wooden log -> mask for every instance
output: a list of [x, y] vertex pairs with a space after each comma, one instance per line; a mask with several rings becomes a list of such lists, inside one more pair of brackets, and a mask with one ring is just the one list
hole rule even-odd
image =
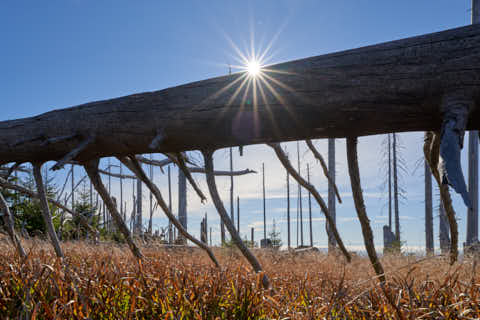
[[[73, 159], [84, 161], [100, 157], [159, 152], [174, 152], [197, 149], [214, 149], [238, 145], [332, 137], [360, 136], [393, 132], [439, 130], [442, 122], [440, 103], [444, 94], [458, 88], [469, 88], [477, 105], [480, 101], [480, 25], [463, 27], [401, 40], [264, 67], [261, 75], [254, 78], [243, 72], [192, 83], [163, 90], [132, 95], [49, 112], [35, 117], [0, 122], [0, 163], [55, 160], [64, 159], [73, 150], [84, 147]], [[480, 111], [476, 107], [468, 116], [467, 129], [480, 129]], [[162, 139], [158, 139], [158, 132], [162, 132]]]

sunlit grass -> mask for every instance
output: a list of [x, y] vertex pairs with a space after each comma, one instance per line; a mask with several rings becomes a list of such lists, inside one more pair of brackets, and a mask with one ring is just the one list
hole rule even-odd
[[[0, 313], [3, 318], [44, 318], [139, 319], [262, 319], [321, 319], [325, 318], [352, 319], [393, 319], [397, 316], [392, 306], [388, 304], [366, 258], [355, 258], [351, 264], [345, 265], [341, 258], [317, 254], [296, 255], [287, 253], [256, 252], [273, 284], [273, 290], [262, 289], [259, 275], [254, 274], [236, 251], [215, 251], [222, 265], [222, 270], [215, 269], [205, 254], [197, 249], [171, 251], [152, 246], [143, 249], [146, 259], [139, 265], [126, 248], [112, 244], [96, 246], [79, 243], [63, 244], [66, 257], [62, 263], [54, 257], [53, 251], [46, 242], [24, 243], [31, 248], [28, 261], [22, 262], [7, 243], [0, 243]], [[467, 318], [480, 317], [480, 278], [474, 271], [472, 261], [468, 260], [451, 268], [445, 259], [437, 257], [424, 260], [414, 257], [388, 257], [382, 260], [387, 273], [388, 287], [406, 319], [422, 317], [429, 319], [458, 319], [461, 315]]]

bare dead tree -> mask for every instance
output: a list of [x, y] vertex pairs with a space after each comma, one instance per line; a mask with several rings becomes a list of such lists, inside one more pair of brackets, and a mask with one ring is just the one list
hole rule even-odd
[[331, 229], [338, 244], [340, 249], [348, 262], [352, 261], [351, 260], [351, 256], [343, 243], [343, 241], [340, 236], [334, 222], [331, 217], [328, 210], [327, 206], [321, 196], [313, 185], [309, 184], [305, 179], [301, 177], [299, 173], [294, 169], [289, 160], [287, 156], [281, 147], [279, 143], [270, 143], [269, 146], [273, 148], [278, 158], [284, 167], [289, 173], [297, 182], [311, 193], [319, 205], [326, 218], [327, 223], [329, 224]]
[[33, 174], [36, 184], [42, 211], [42, 214], [47, 231], [53, 246], [56, 254], [58, 258], [63, 258], [63, 252], [60, 246], [59, 240], [55, 231], [50, 210], [42, 177], [41, 171], [42, 163], [32, 163], [33, 167]]
[[[202, 153], [205, 161], [206, 179], [212, 200], [220, 216], [231, 236], [232, 240], [250, 264], [254, 270], [254, 271], [258, 273], [263, 271], [262, 267], [257, 259], [247, 247], [242, 240], [229, 217], [227, 212], [219, 195], [215, 181], [213, 159], [213, 150], [203, 150]], [[262, 282], [265, 289], [270, 287], [269, 280], [265, 273], [262, 278]]]
[[134, 256], [138, 259], [142, 259], [143, 256], [140, 250], [134, 242], [129, 231], [127, 227], [110, 196], [101, 179], [98, 169], [99, 159], [93, 160], [84, 163], [84, 167], [94, 187], [111, 213], [118, 230], [122, 233]]

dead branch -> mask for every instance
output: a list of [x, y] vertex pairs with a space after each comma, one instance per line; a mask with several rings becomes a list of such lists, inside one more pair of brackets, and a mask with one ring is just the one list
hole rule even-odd
[[383, 267], [377, 256], [373, 239], [373, 235], [369, 220], [364, 203], [363, 194], [361, 187], [357, 153], [357, 137], [349, 137], [347, 140], [347, 155], [349, 172], [353, 197], [357, 213], [361, 226], [365, 247], [371, 263], [382, 284], [385, 283], [385, 276]]
[[327, 164], [325, 162], [322, 156], [315, 147], [310, 139], [306, 139], [308, 140], [305, 140], [307, 145], [312, 152], [314, 156], [320, 163], [324, 174], [330, 184], [332, 184], [339, 203], [343, 203], [342, 202], [336, 183], [333, 180], [328, 172]]
[[454, 264], [458, 257], [458, 225], [456, 219], [456, 214], [452, 202], [448, 186], [447, 184], [442, 183], [441, 175], [438, 169], [439, 162], [441, 162], [440, 153], [441, 138], [439, 132], [434, 132], [430, 131], [425, 133], [424, 151], [424, 155], [440, 190], [440, 195], [449, 223], [451, 236], [450, 255], [450, 263]]
[[47, 231], [57, 256], [57, 257], [62, 258], [64, 256], [56, 233], [54, 227], [52, 219], [44, 185], [41, 173], [41, 163], [32, 163], [33, 167], [33, 175], [36, 183], [37, 189], [43, 216]]
[[133, 254], [137, 259], [142, 259], [143, 256], [140, 250], [134, 242], [129, 231], [118, 210], [103, 183], [99, 174], [98, 169], [99, 159], [95, 160], [92, 160], [84, 164], [84, 167], [94, 187], [100, 196], [101, 196], [104, 203], [107, 207], [115, 222], [118, 229], [123, 235]]
[[213, 253], [211, 249], [205, 244], [194, 237], [185, 230], [181, 224], [175, 216], [170, 210], [168, 206], [164, 200], [159, 189], [147, 176], [143, 170], [136, 157], [128, 157], [121, 158], [117, 158], [134, 173], [138, 179], [140, 179], [149, 189], [155, 197], [159, 206], [160, 206], [168, 218], [172, 223], [184, 237], [188, 239], [207, 252], [210, 258], [217, 267], [220, 268], [220, 265]]
[[[233, 241], [253, 268], [256, 273], [263, 271], [262, 267], [257, 259], [244, 243], [239, 235], [226, 211], [217, 189], [214, 175], [213, 174], [214, 170], [213, 159], [213, 151], [207, 150], [202, 151], [205, 163], [206, 178], [211, 197], [222, 221], [223, 221], [231, 236]], [[262, 280], [263, 285], [266, 290], [270, 286], [268, 277], [264, 273]]]
[[186, 157], [182, 154], [180, 153], [176, 153], [172, 155], [171, 154], [167, 154], [167, 156], [175, 162], [180, 169], [181, 169], [185, 176], [200, 198], [202, 203], [206, 201], [206, 197], [196, 183], [186, 165], [185, 158]]
[[333, 233], [336, 240], [338, 244], [340, 249], [348, 262], [352, 261], [351, 260], [351, 255], [345, 247], [336, 227], [335, 223], [331, 217], [327, 207], [323, 199], [314, 186], [309, 183], [294, 169], [289, 160], [287, 156], [281, 147], [279, 143], [271, 143], [267, 145], [273, 148], [278, 158], [284, 167], [293, 178], [302, 186], [306, 189], [313, 195], [320, 207], [326, 218], [328, 224]]

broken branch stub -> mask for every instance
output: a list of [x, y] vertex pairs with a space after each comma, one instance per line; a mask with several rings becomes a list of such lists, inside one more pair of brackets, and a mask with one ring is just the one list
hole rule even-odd
[[155, 197], [159, 206], [160, 206], [168, 218], [177, 229], [183, 236], [191, 241], [207, 252], [210, 258], [216, 266], [216, 267], [220, 268], [220, 264], [214, 255], [212, 251], [208, 246], [191, 235], [187, 232], [178, 220], [170, 210], [163, 198], [160, 191], [156, 185], [149, 179], [141, 167], [136, 157], [125, 157], [121, 158], [119, 157], [118, 159], [135, 174], [137, 178], [141, 180], [149, 189]]
[[[213, 159], [213, 151], [209, 150], [202, 151], [204, 159], [207, 184], [209, 189], [212, 200], [221, 218], [228, 230], [232, 238], [232, 240], [253, 268], [255, 272], [259, 273], [263, 271], [262, 267], [257, 259], [247, 247], [244, 242], [243, 242], [234, 225], [227, 213], [218, 192], [215, 180], [215, 176], [213, 174], [214, 170]], [[262, 282], [265, 289], [270, 288], [269, 280], [266, 274], [263, 274]]]
[[133, 254], [137, 259], [142, 259], [143, 257], [142, 253], [133, 240], [129, 231], [123, 219], [104, 185], [99, 174], [98, 169], [99, 160], [97, 158], [96, 160], [92, 160], [85, 163], [83, 165], [94, 187], [98, 193], [101, 197], [108, 210], [112, 216], [118, 229], [123, 235]]
[[284, 167], [293, 178], [301, 185], [311, 193], [319, 205], [323, 212], [325, 216], [327, 222], [338, 244], [340, 249], [348, 262], [352, 261], [351, 260], [351, 256], [344, 244], [337, 230], [336, 225], [331, 216], [329, 212], [328, 208], [323, 199], [314, 186], [309, 183], [294, 169], [289, 160], [287, 156], [278, 143], [270, 143], [269, 146], [273, 148], [278, 158]]

